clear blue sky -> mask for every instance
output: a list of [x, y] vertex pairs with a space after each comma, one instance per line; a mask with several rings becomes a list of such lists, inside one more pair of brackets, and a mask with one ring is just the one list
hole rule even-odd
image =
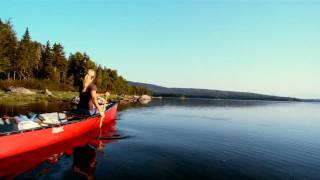
[[227, 0], [223, 1], [209, 0], [93, 0], [82, 1], [70, 0], [2, 0], [0, 6], [0, 18], [12, 20], [19, 39], [27, 27], [29, 27], [32, 38], [43, 43], [47, 41], [54, 42], [61, 42], [64, 46], [67, 54], [77, 51], [87, 52], [93, 60], [107, 67], [115, 69], [128, 80], [151, 83], [171, 87], [185, 87], [245, 91], [299, 97], [320, 98], [320, 1], [288, 0]]

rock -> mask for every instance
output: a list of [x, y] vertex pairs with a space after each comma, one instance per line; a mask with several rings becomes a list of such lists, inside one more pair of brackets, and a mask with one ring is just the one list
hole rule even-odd
[[151, 97], [148, 95], [143, 95], [138, 99], [141, 100], [151, 100]]
[[134, 101], [138, 101], [140, 97], [141, 96], [134, 95], [133, 97]]
[[[99, 105], [103, 105], [107, 103], [107, 100], [106, 100], [102, 97], [99, 96], [97, 99]], [[78, 96], [76, 97], [74, 97], [71, 101], [72, 104], [77, 105], [78, 105], [80, 101], [80, 97]]]
[[36, 94], [37, 93], [23, 87], [15, 87], [11, 86], [8, 88], [11, 93], [23, 94], [30, 95]]
[[121, 96], [119, 99], [122, 104], [132, 103], [137, 101], [139, 99], [135, 99], [135, 97], [134, 96], [124, 95], [126, 96]]
[[75, 105], [79, 104], [80, 100], [80, 97], [78, 96], [76, 97], [74, 97], [71, 101], [71, 103]]
[[147, 104], [151, 101], [151, 97], [147, 95], [143, 95], [139, 98], [139, 102], [142, 104]]
[[47, 96], [53, 96], [51, 91], [50, 91], [47, 89], [46, 88], [44, 94]]

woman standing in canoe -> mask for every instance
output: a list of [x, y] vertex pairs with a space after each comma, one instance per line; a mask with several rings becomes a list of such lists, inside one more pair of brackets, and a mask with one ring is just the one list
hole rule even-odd
[[[99, 113], [102, 117], [103, 118], [105, 114], [104, 109], [98, 104], [97, 97], [100, 95], [98, 94], [97, 93], [97, 88], [95, 84], [94, 85], [95, 74], [96, 74], [94, 70], [93, 69], [89, 69], [83, 80], [82, 84], [82, 88], [80, 88], [80, 101], [78, 107], [79, 110], [81, 114], [94, 115]], [[108, 96], [109, 93], [107, 91], [105, 95]]]

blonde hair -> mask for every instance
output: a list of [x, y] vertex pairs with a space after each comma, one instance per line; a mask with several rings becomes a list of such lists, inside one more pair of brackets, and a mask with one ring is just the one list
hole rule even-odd
[[95, 75], [95, 71], [92, 69], [88, 69], [87, 73], [84, 78], [83, 81], [83, 87], [82, 92], [85, 92], [90, 84], [93, 82]]

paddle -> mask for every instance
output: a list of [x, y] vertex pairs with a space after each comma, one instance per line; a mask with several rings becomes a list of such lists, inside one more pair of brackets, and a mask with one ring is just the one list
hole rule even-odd
[[113, 135], [105, 136], [100, 137], [100, 140], [114, 140], [125, 139], [131, 137], [128, 135], [114, 134]]
[[[104, 116], [101, 116], [99, 124], [99, 128], [101, 129]], [[103, 106], [103, 110], [104, 112], [102, 113], [105, 113], [106, 102]]]
[[[102, 128], [104, 116], [101, 116], [99, 124], [99, 134], [98, 139], [102, 138], [101, 137], [102, 132]], [[103, 105], [103, 113], [105, 113], [106, 107], [107, 102], [106, 101]]]

